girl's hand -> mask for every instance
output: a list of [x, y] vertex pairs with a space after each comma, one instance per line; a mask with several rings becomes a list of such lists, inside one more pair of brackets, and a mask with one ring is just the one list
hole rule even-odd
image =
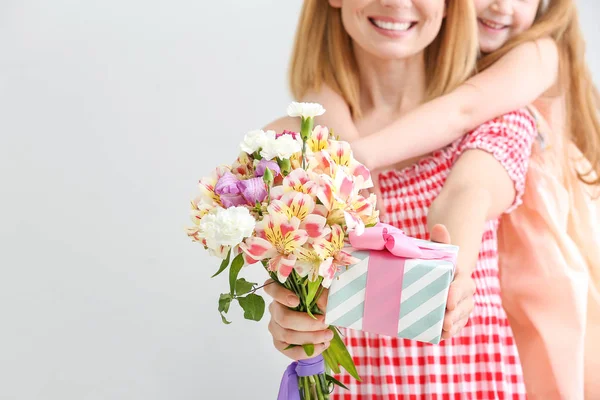
[[[473, 296], [475, 292], [475, 284], [471, 276], [464, 276], [457, 274], [451, 284], [449, 291], [445, 316], [442, 330], [442, 339], [447, 339], [459, 333], [466, 324], [470, 315], [474, 308], [474, 303]], [[446, 244], [450, 244], [450, 236], [446, 228], [442, 225], [437, 225], [432, 228], [430, 239], [432, 241]]]

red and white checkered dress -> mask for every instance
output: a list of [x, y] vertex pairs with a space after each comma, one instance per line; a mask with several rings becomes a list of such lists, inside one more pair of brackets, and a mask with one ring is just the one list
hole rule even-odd
[[[455, 337], [434, 345], [403, 339], [381, 336], [348, 329], [341, 330], [363, 382], [359, 383], [344, 371], [337, 378], [351, 390], [336, 388], [331, 398], [348, 400], [395, 399], [521, 399], [526, 398], [519, 358], [510, 327], [501, 303], [499, 292], [497, 245], [498, 220], [487, 222], [475, 271], [473, 275], [477, 288], [474, 298], [475, 308], [466, 327]], [[443, 149], [421, 160], [417, 164], [400, 171], [387, 171], [379, 176], [387, 223], [399, 227], [412, 237], [429, 239], [426, 220], [428, 208], [439, 193], [452, 167], [462, 152], [471, 149], [480, 149], [491, 153], [504, 167], [514, 182], [517, 193], [512, 209], [520, 204], [528, 161], [536, 131], [534, 120], [526, 111], [516, 111], [490, 121]]]

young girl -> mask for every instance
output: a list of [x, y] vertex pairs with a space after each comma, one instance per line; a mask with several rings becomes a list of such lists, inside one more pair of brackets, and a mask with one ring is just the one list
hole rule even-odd
[[[444, 325], [444, 341], [434, 346], [418, 342], [344, 329], [344, 338], [363, 381], [358, 383], [344, 373], [338, 378], [351, 389], [337, 391], [333, 398], [356, 399], [443, 398], [525, 398], [525, 390], [517, 351], [509, 324], [501, 305], [496, 252], [498, 219], [520, 202], [529, 155], [536, 132], [533, 117], [520, 109], [483, 124], [442, 151], [382, 175], [383, 204], [390, 212], [390, 222], [412, 236], [427, 239], [436, 224], [446, 225], [454, 243], [460, 246], [456, 277], [451, 285]], [[472, 0], [305, 0], [300, 20], [292, 64], [291, 82], [298, 99], [310, 92], [319, 93], [319, 82], [338, 88], [346, 110], [352, 110], [347, 121], [356, 125], [361, 133], [375, 132], [422, 103], [457, 88], [470, 74], [475, 55], [471, 47], [477, 36]], [[293, 359], [305, 357], [300, 348], [285, 349], [291, 344], [315, 343], [315, 353], [322, 352], [330, 339], [323, 323], [289, 309], [291, 293], [278, 285], [267, 285], [264, 290], [272, 295], [270, 330], [276, 348]], [[279, 130], [297, 127], [296, 119], [282, 119], [271, 124], [266, 128]]]
[[499, 232], [502, 297], [520, 350], [528, 392], [533, 398], [583, 398], [585, 353], [585, 398], [600, 398], [600, 382], [591, 378], [600, 367], [600, 348], [592, 338], [600, 337], [600, 253], [600, 235], [596, 210], [590, 190], [600, 183], [600, 127], [598, 110], [600, 102], [584, 61], [584, 49], [574, 4], [571, 0], [520, 1], [474, 0], [478, 16], [480, 50], [484, 54], [479, 64], [480, 73], [447, 95], [435, 99], [405, 114], [398, 120], [376, 133], [362, 138], [348, 117], [351, 110], [340, 101], [340, 96], [329, 88], [308, 94], [306, 98], [324, 103], [329, 113], [321, 123], [336, 127], [345, 139], [353, 140], [354, 155], [372, 169], [379, 169], [443, 147], [484, 121], [496, 115], [533, 103], [541, 131], [528, 177], [524, 205], [503, 219]]

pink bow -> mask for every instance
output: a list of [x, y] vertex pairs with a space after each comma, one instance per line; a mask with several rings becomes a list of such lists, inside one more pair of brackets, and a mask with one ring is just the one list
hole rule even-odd
[[349, 234], [349, 240], [352, 247], [359, 250], [387, 250], [396, 257], [400, 257], [412, 259], [428, 259], [443, 260], [455, 262], [455, 256], [453, 253], [437, 249], [432, 246], [428, 246], [427, 243], [405, 235], [403, 231], [390, 225], [382, 223], [378, 223], [377, 225], [366, 229], [362, 235], [357, 235], [354, 231]]

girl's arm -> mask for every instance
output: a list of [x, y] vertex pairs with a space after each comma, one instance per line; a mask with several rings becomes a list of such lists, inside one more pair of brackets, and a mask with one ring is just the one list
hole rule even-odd
[[449, 292], [446, 318], [444, 324], [444, 338], [450, 337], [466, 323], [473, 306], [473, 295], [475, 287], [472, 277], [477, 261], [487, 221], [496, 219], [502, 214], [511, 210], [518, 205], [524, 191], [525, 179], [531, 148], [536, 132], [534, 121], [523, 112], [517, 112], [500, 117], [498, 122], [484, 124], [465, 137], [458, 147], [459, 154], [441, 191], [428, 210], [427, 221], [430, 231], [435, 224], [442, 224], [446, 226], [454, 244], [459, 245], [456, 273]]
[[532, 42], [528, 42], [516, 47], [490, 67], [481, 73], [476, 75], [452, 92], [422, 105], [411, 111], [379, 132], [352, 142], [353, 151], [357, 159], [373, 170], [379, 169], [444, 147], [479, 125], [497, 116], [525, 106], [531, 103], [551, 87], [557, 80], [559, 60], [557, 47], [552, 39], [546, 38]]
[[474, 306], [473, 296], [476, 286], [472, 277], [478, 258], [486, 221], [497, 216], [511, 205], [515, 192], [512, 183], [500, 165], [489, 154], [476, 150], [465, 153], [455, 165], [442, 191], [429, 210], [427, 218], [430, 231], [437, 224], [444, 224], [448, 230], [453, 244], [459, 246], [455, 275], [448, 294], [447, 307], [443, 328], [442, 338], [446, 339], [455, 335], [464, 327]]

